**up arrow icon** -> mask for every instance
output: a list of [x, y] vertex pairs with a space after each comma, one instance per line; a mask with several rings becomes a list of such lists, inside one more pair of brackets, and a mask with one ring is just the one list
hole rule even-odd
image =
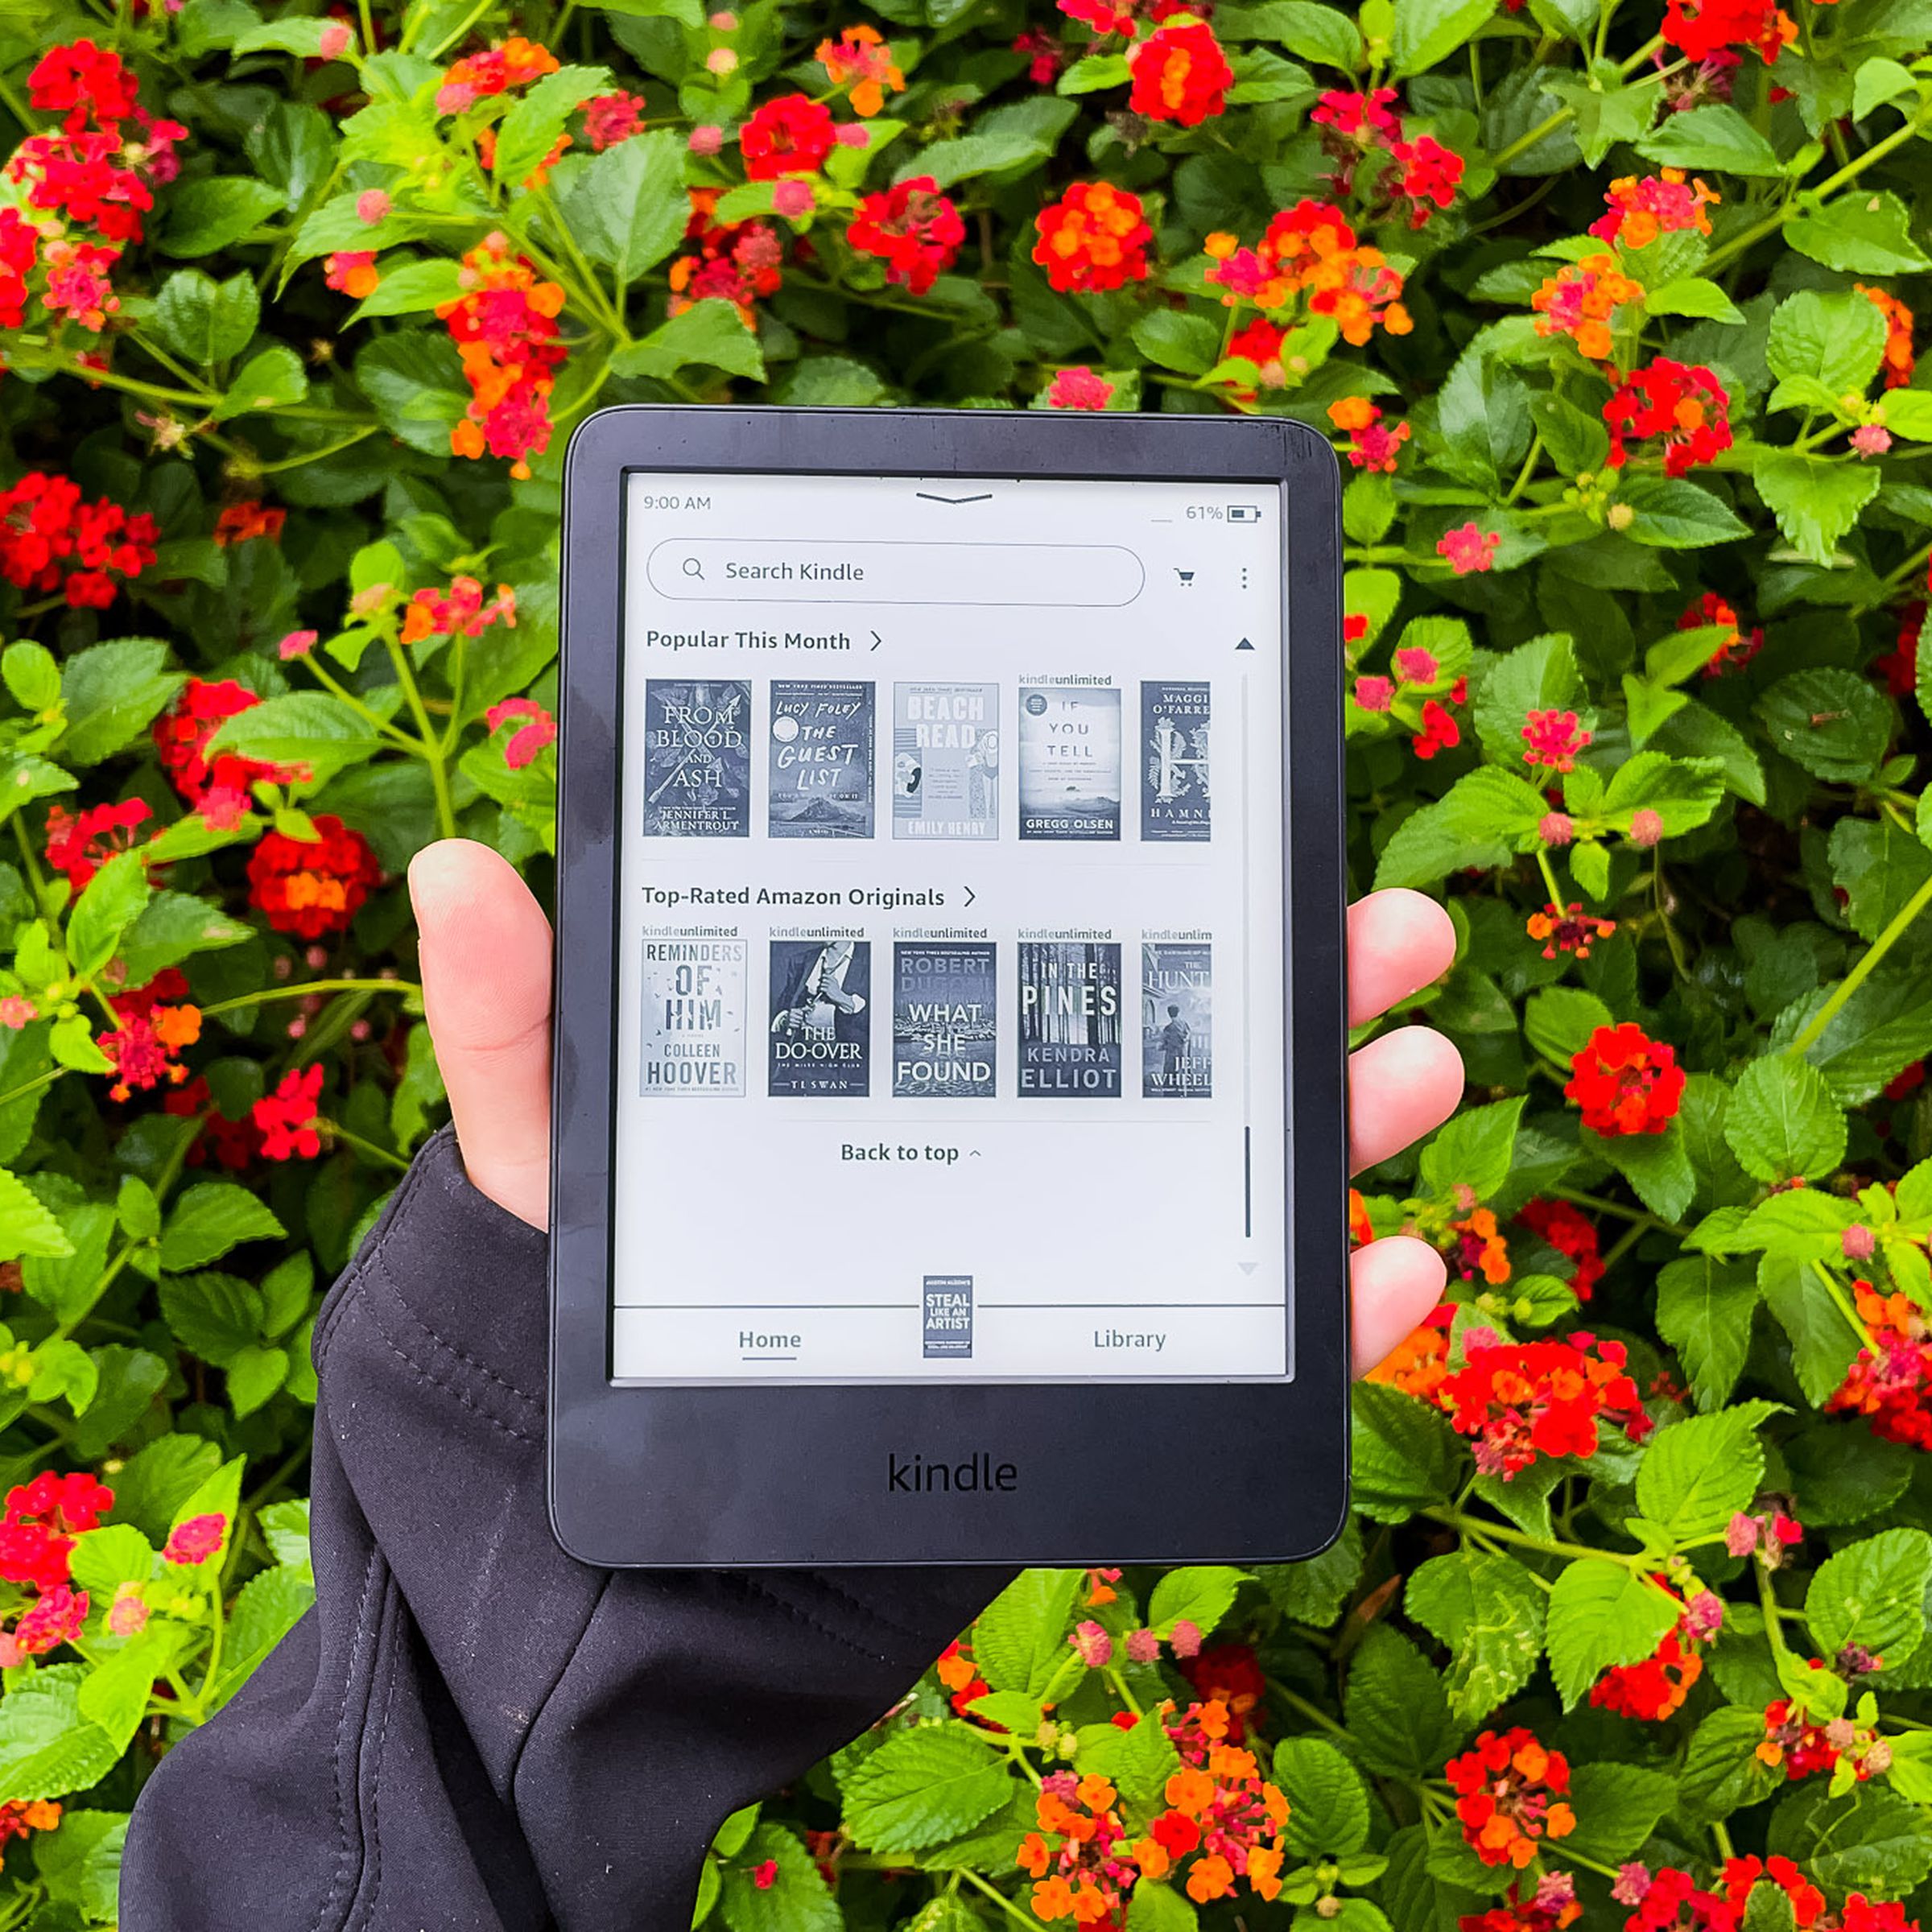
[[1255, 648], [1249, 639], [1244, 636], [1235, 647], [1237, 651], [1253, 651]]

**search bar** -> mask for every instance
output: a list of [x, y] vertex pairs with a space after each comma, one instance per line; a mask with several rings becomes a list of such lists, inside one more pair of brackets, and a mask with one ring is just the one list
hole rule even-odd
[[647, 580], [660, 597], [692, 601], [1116, 608], [1133, 602], [1145, 585], [1145, 568], [1136, 552], [1113, 545], [865, 540], [865, 539], [667, 539], [653, 547], [646, 565]]

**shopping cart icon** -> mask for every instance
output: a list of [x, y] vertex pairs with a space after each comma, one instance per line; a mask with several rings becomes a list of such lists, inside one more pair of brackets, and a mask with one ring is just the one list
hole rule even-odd
[[1183, 588], [1191, 586], [1195, 574], [1194, 571], [1180, 569], [1177, 567], [1175, 573]]

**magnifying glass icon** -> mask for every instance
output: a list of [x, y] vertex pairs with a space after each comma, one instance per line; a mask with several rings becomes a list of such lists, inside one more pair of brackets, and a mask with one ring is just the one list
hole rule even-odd
[[703, 571], [700, 560], [695, 557], [687, 557], [683, 559], [682, 566], [683, 574], [687, 577], [702, 579]]

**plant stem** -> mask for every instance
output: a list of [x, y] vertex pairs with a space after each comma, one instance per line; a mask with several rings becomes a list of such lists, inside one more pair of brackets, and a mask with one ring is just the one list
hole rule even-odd
[[1535, 1538], [1509, 1527], [1439, 1506], [1425, 1509], [1419, 1513], [1461, 1531], [1550, 1554], [1592, 1558], [1630, 1569], [1641, 1569], [1656, 1561], [1639, 1553], [1619, 1553], [1576, 1544]]
[[301, 997], [311, 993], [349, 992], [394, 992], [419, 999], [422, 987], [417, 983], [402, 980], [345, 978], [304, 982], [263, 989], [204, 1006], [200, 1009], [204, 1018], [248, 1008], [270, 1001]]
[[1872, 1336], [1852, 1307], [1846, 1301], [1842, 1287], [1836, 1278], [1822, 1262], [1814, 1260], [1810, 1265], [1827, 1289], [1839, 1311], [1858, 1340], [1861, 1349], [1870, 1351], [1873, 1345]]
[[1689, 1232], [1682, 1224], [1672, 1222], [1608, 1199], [1579, 1190], [1553, 1190], [1557, 1197], [1571, 1203], [1623, 1218], [1645, 1228], [1682, 1236]]
[[428, 766], [436, 800], [440, 830], [445, 839], [456, 836], [456, 824], [448, 782], [448, 770], [440, 734], [436, 732], [423, 703], [411, 666], [402, 646], [393, 636], [384, 639], [417, 727], [419, 740], [419, 751]]
[[969, 1868], [961, 1868], [960, 1874], [1009, 1917], [1032, 1932], [1038, 1932], [1038, 1922], [1032, 1917], [1022, 1912], [1005, 1896], [984, 1878]]
[[[49, 1339], [68, 1339], [109, 1289], [137, 1249], [147, 1243], [130, 1236], [107, 1264], [79, 1307], [56, 1326]], [[192, 1122], [194, 1130], [182, 1135], [152, 1187], [158, 1202], [163, 1199], [180, 1175], [200, 1130], [201, 1117], [196, 1115]]]
[[1801, 1058], [1821, 1038], [1832, 1021], [1875, 968], [1932, 900], [1932, 877], [1928, 878], [1883, 930], [1786, 1051], [1788, 1057]]
[[1296, 1713], [1331, 1734], [1340, 1736], [1348, 1735], [1345, 1727], [1310, 1700], [1278, 1683], [1272, 1686], [1279, 1700]]
[[329, 1137], [340, 1141], [367, 1158], [392, 1167], [399, 1171], [407, 1171], [410, 1165], [409, 1161], [394, 1152], [357, 1135], [332, 1120], [324, 1122]]

